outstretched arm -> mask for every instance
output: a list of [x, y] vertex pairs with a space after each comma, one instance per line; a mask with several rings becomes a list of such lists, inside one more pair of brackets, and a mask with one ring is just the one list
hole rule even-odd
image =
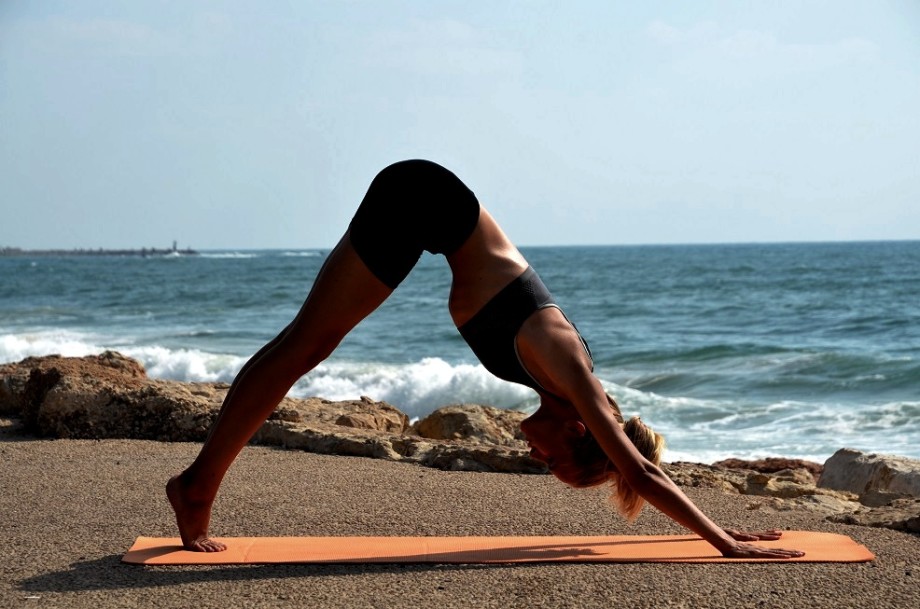
[[[573, 403], [584, 421], [626, 482], [647, 501], [670, 518], [704, 538], [726, 557], [745, 558], [788, 558], [802, 556], [803, 552], [799, 551], [761, 547], [747, 542], [779, 538], [781, 533], [777, 531], [751, 533], [722, 529], [702, 512], [659, 467], [650, 462], [641, 455], [623, 431], [606, 402], [606, 397], [595, 378], [596, 387], [594, 399], [581, 399]], [[579, 395], [591, 395], [585, 391]]]
[[646, 459], [628, 438], [617, 420], [600, 383], [593, 374], [578, 337], [566, 320], [551, 310], [537, 314], [527, 321], [518, 336], [519, 349], [542, 383], [556, 394], [567, 399], [575, 408], [583, 421], [626, 482], [649, 503], [678, 523], [701, 536], [725, 556], [741, 558], [788, 558], [802, 556], [804, 552], [761, 547], [747, 542], [780, 537], [780, 532], [772, 531], [755, 534], [723, 529], [718, 526], [699, 509], [660, 468]]
[[[638, 452], [617, 424], [608, 425], [603, 414], [593, 413], [593, 421], [586, 423], [627, 483], [652, 505], [675, 521], [698, 534], [725, 556], [740, 558], [788, 558], [804, 555], [800, 551], [770, 548], [754, 545], [748, 541], [779, 538], [781, 534], [776, 531], [757, 534], [723, 529], [718, 526], [701, 511], [660, 468], [649, 462]], [[591, 410], [589, 406], [582, 410]]]

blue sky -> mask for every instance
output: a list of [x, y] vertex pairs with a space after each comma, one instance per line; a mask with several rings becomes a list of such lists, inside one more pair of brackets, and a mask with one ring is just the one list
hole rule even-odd
[[520, 245], [920, 239], [920, 3], [910, 0], [765, 2], [457, 1], [166, 1], [94, 2], [4, 0], [0, 8], [0, 247], [128, 247], [184, 245], [205, 249], [330, 247], [339, 238], [376, 171], [392, 161], [428, 157], [456, 171]]

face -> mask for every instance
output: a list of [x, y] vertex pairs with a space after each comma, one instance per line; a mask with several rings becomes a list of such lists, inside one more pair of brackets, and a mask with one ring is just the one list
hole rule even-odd
[[545, 463], [553, 474], [565, 483], [572, 475], [570, 464], [572, 460], [572, 441], [585, 434], [585, 428], [573, 407], [553, 398], [544, 397], [541, 401], [541, 406], [534, 414], [521, 422], [520, 427], [531, 448], [531, 457]]

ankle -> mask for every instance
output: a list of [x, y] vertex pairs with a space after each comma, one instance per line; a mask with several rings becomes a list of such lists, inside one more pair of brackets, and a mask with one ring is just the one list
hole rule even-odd
[[181, 495], [184, 501], [194, 503], [212, 503], [216, 495], [219, 484], [219, 479], [215, 484], [212, 477], [203, 476], [190, 467], [174, 477], [170, 482], [175, 483], [175, 488]]

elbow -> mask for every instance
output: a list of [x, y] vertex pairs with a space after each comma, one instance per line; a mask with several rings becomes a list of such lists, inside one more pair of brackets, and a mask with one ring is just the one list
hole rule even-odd
[[655, 496], [668, 485], [669, 480], [662, 470], [658, 467], [651, 463], [647, 463], [624, 477], [625, 482], [637, 493], [644, 498], [649, 499]]

